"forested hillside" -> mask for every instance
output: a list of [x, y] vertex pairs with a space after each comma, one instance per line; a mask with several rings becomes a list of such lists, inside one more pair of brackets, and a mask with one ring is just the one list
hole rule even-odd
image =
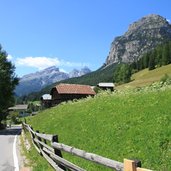
[[129, 83], [122, 84], [117, 86], [117, 89], [125, 89], [132, 88], [141, 87], [152, 84], [152, 83], [162, 80], [167, 79], [169, 76], [171, 79], [171, 64], [168, 64], [170, 65], [166, 65], [155, 69], [154, 70], [144, 69], [132, 75], [131, 80]]
[[[148, 70], [153, 70], [160, 67], [167, 65], [171, 63], [171, 43], [170, 41], [166, 43], [158, 46], [152, 50], [146, 53], [139, 59], [138, 60], [131, 63], [125, 63], [117, 65], [116, 69], [114, 73], [114, 79], [116, 83], [121, 84], [126, 83], [131, 81], [131, 75], [142, 70], [148, 68]], [[167, 73], [168, 72], [164, 73], [167, 74]]]

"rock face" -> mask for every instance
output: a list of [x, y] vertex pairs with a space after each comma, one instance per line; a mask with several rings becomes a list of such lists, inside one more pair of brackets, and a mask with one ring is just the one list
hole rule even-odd
[[87, 67], [85, 67], [80, 70], [75, 69], [69, 73], [69, 78], [78, 77], [79, 77], [86, 74], [90, 73], [92, 71]]
[[140, 58], [141, 58], [143, 54], [150, 50], [154, 48], [158, 45], [169, 40], [171, 40], [171, 26], [166, 19], [158, 15], [152, 14], [147, 16], [146, 16], [137, 21], [130, 25], [128, 30], [123, 36], [117, 37], [114, 40], [111, 45], [111, 48], [108, 56], [106, 60], [105, 65], [109, 65], [112, 63], [118, 63], [123, 62], [127, 63], [135, 61]]
[[29, 94], [29, 93], [39, 91], [44, 87], [53, 83], [70, 78], [74, 77], [78, 77], [86, 74], [92, 71], [89, 68], [85, 67], [80, 70], [77, 70], [75, 69], [68, 74], [69, 73], [61, 72], [58, 67], [57, 69], [55, 66], [51, 66], [53, 67], [50, 67], [41, 71], [23, 76], [20, 80], [19, 83], [19, 85], [17, 86], [15, 91], [16, 95], [21, 96]]

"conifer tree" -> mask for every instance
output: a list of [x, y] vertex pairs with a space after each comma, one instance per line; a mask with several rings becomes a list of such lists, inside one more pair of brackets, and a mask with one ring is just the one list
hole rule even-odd
[[131, 77], [131, 68], [129, 64], [121, 64], [117, 66], [117, 68], [114, 73], [114, 79], [116, 83], [126, 83], [130, 81]]
[[155, 69], [155, 60], [153, 52], [150, 56], [149, 61], [149, 67], [148, 65], [149, 70], [151, 70]]
[[169, 60], [170, 62], [170, 56], [169, 52], [170, 54], [169, 49], [169, 44], [168, 43], [163, 46], [162, 59], [162, 65], [166, 65], [170, 63]]
[[18, 79], [14, 73], [15, 69], [14, 65], [12, 65], [12, 63], [7, 60], [7, 54], [0, 46], [0, 125], [3, 118], [4, 120], [6, 116], [6, 112], [9, 106], [10, 107], [13, 103], [14, 101], [13, 94], [14, 96], [13, 91], [18, 83]]
[[149, 63], [149, 59], [150, 53], [149, 52], [147, 53], [143, 56], [143, 62], [144, 68], [148, 68]]

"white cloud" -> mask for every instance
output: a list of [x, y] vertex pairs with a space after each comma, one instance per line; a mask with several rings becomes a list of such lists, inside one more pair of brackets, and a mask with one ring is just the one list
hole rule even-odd
[[38, 68], [39, 70], [47, 68], [51, 66], [58, 66], [60, 65], [60, 61], [56, 58], [42, 57], [27, 57], [23, 58], [17, 58], [16, 63], [17, 66], [24, 66]]
[[19, 66], [32, 67], [36, 68], [40, 70], [47, 68], [51, 66], [57, 66], [57, 67], [61, 66], [66, 67], [79, 67], [88, 66], [88, 64], [77, 62], [79, 63], [75, 62], [72, 62], [61, 60], [57, 58], [45, 57], [26, 57], [22, 58], [17, 58], [15, 62], [16, 66]]
[[8, 55], [7, 58], [8, 60], [12, 60], [14, 58], [10, 55]]

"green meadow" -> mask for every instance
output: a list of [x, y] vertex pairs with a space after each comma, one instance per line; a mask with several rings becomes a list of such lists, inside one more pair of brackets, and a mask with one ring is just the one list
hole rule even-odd
[[131, 82], [118, 86], [117, 89], [133, 88], [146, 86], [158, 81], [160, 81], [162, 77], [166, 74], [171, 77], [171, 64], [167, 65], [157, 68], [153, 70], [145, 69], [138, 72], [132, 75]]
[[[156, 84], [153, 89], [152, 86], [141, 89], [125, 91], [120, 91], [112, 93], [108, 92], [102, 92], [93, 98], [89, 97], [89, 98], [73, 102], [68, 102], [44, 111], [35, 116], [27, 118], [27, 122], [36, 130], [47, 133], [59, 135], [59, 142], [93, 153], [122, 162], [124, 158], [131, 159], [138, 159], [142, 161], [142, 167], [154, 170], [171, 170], [171, 89], [168, 85], [161, 88]], [[65, 153], [63, 153], [64, 158], [86, 169], [95, 171], [100, 170], [110, 170], [103, 167]]]

